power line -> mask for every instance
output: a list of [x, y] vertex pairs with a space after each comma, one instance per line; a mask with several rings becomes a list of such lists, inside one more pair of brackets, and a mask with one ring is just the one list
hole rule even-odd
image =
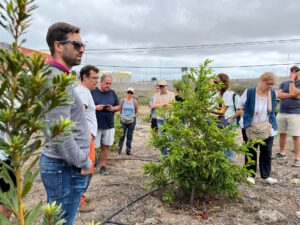
[[[184, 67], [191, 68], [198, 68], [198, 66], [180, 66], [182, 67], [176, 66], [163, 66], [165, 67], [159, 66], [136, 66], [118, 65], [109, 65], [97, 64], [99, 65], [94, 65], [100, 67], [118, 68], [122, 68], [141, 69], [180, 69]], [[209, 66], [208, 68], [216, 69], [233, 68], [242, 68], [261, 67], [267, 67], [286, 66], [291, 65], [291, 63], [277, 63], [278, 64], [264, 64], [246, 65], [241, 65], [223, 66]], [[293, 64], [300, 64], [300, 63], [292, 63]]]
[[[207, 48], [221, 48], [236, 47], [240, 47], [258, 45], [278, 44], [293, 43], [299, 43], [300, 39], [278, 39], [280, 40], [276, 40], [254, 41], [243, 42], [225, 43], [206, 44], [196, 45], [174, 46], [165, 46], [143, 47], [121, 48], [87, 48], [85, 54], [102, 54], [123, 53], [129, 53], [150, 52], [161, 52], [172, 51], [191, 50]], [[39, 51], [49, 51], [47, 50], [43, 49]]]
[[187, 48], [199, 48], [222, 47], [241, 46], [250, 45], [269, 44], [279, 44], [293, 42], [300, 42], [300, 39], [282, 39], [278, 40], [273, 40], [259, 41], [255, 41], [228, 43], [205, 44], [197, 45], [177, 46], [165, 46], [143, 47], [123, 48], [101, 48], [87, 49], [85, 50], [92, 51], [107, 51], [132, 50], [150, 50], [155, 49], [153, 50], [162, 49], [168, 49]]

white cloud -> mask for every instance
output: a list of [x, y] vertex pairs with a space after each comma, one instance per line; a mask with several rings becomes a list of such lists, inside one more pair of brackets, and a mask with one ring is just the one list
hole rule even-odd
[[[62, 21], [81, 27], [82, 38], [87, 41], [88, 49], [127, 48], [138, 47], [171, 46], [180, 46], [254, 41], [289, 39], [298, 38], [298, 22], [300, 1], [295, 1], [291, 4], [283, 0], [255, 0], [251, 1], [237, 0], [208, 1], [200, 0], [141, 0], [137, 1], [127, 0], [58, 0], [54, 1], [46, 0], [37, 0], [38, 8], [33, 14], [34, 20], [26, 35], [26, 47], [37, 49], [47, 49], [45, 38], [48, 27], [55, 22]], [[179, 67], [184, 66], [197, 66], [207, 58], [215, 60], [212, 65], [219, 66], [263, 64], [272, 64], [292, 62], [300, 62], [300, 55], [298, 51], [300, 43], [292, 43], [220, 48], [202, 48], [189, 50], [158, 52], [148, 51], [140, 53], [107, 54], [87, 54], [82, 63], [87, 63], [99, 65], [150, 66], [164, 67], [171, 66]], [[115, 68], [103, 67], [103, 69], [115, 71], [119, 70], [132, 71], [135, 79], [149, 79], [153, 76], [167, 78], [175, 78], [181, 75], [180, 69], [122, 68]], [[285, 66], [273, 67], [216, 69], [216, 72], [224, 71], [234, 78], [254, 76], [259, 76], [263, 71], [270, 70], [278, 74], [283, 74], [287, 71]], [[11, 42], [11, 40], [4, 30], [0, 28], [0, 41]]]

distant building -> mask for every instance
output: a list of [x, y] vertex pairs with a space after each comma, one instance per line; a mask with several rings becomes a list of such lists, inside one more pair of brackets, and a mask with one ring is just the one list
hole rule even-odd
[[132, 73], [130, 72], [114, 72], [100, 71], [100, 75], [104, 74], [108, 74], [112, 76], [113, 82], [114, 83], [131, 83], [132, 81]]

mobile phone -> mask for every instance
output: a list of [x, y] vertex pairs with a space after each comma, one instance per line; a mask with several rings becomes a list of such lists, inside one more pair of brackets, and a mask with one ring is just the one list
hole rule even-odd
[[104, 105], [103, 108], [107, 108], [111, 106], [109, 105]]

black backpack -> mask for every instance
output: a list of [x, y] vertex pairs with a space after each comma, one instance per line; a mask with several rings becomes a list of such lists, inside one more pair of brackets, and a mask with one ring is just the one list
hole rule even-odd
[[[233, 98], [232, 96], [233, 100], [234, 110], [236, 114], [237, 109], [236, 104], [236, 96], [238, 96], [234, 91]], [[237, 117], [236, 120], [238, 122], [236, 122], [239, 127], [239, 121], [240, 123], [241, 116]]]

